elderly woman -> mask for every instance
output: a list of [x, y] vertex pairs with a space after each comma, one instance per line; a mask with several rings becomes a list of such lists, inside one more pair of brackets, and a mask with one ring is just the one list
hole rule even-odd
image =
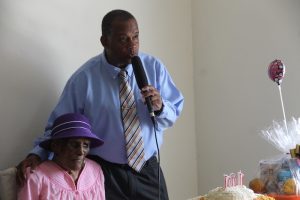
[[53, 152], [54, 156], [52, 160], [44, 161], [31, 173], [27, 170], [27, 179], [25, 185], [18, 191], [18, 199], [22, 200], [33, 199], [38, 199], [42, 200], [47, 199], [84, 199], [105, 200], [104, 177], [101, 167], [95, 162], [86, 158], [90, 148], [94, 148], [103, 144], [103, 141], [91, 132], [91, 127], [88, 119], [84, 115], [73, 113], [69, 113], [59, 117], [55, 120], [51, 130], [51, 137], [40, 143], [40, 146]]

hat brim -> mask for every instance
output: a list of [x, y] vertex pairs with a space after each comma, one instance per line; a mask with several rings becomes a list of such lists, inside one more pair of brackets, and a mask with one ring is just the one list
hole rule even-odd
[[68, 130], [70, 131], [65, 131], [60, 133], [45, 140], [40, 143], [39, 146], [47, 150], [51, 151], [51, 142], [54, 140], [60, 139], [79, 138], [86, 138], [90, 140], [91, 141], [90, 146], [90, 148], [94, 148], [100, 146], [104, 143], [104, 141], [96, 136], [95, 134], [88, 131], [80, 130]]

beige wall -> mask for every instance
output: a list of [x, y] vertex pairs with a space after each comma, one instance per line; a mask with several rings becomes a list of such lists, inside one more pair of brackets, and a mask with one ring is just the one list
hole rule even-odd
[[0, 58], [1, 62], [0, 85], [0, 125], [1, 129], [0, 142], [0, 170], [17, 164], [27, 153], [31, 148], [33, 140], [43, 132], [44, 125], [61, 92], [66, 81], [77, 68], [89, 58], [101, 52], [102, 48], [99, 42], [101, 20], [105, 13], [112, 9], [120, 8], [128, 10], [134, 14], [138, 20], [140, 28], [141, 50], [157, 56], [165, 63], [174, 80], [185, 96], [185, 106], [182, 115], [174, 127], [166, 132], [161, 158], [162, 164], [167, 181], [170, 199], [175, 200], [185, 199], [197, 194], [197, 175], [194, 98], [193, 85], [193, 67], [191, 13], [191, 1], [172, 0], [162, 1], [119, 0], [105, 1], [94, 0], [84, 1], [63, 0], [43, 1], [29, 0], [25, 1], [9, 0], [1, 0], [0, 5]]
[[194, 70], [196, 105], [196, 131], [198, 147], [197, 152], [199, 193], [203, 194], [212, 188], [223, 185], [223, 174], [234, 172], [241, 170], [245, 173], [245, 184], [256, 175], [259, 160], [280, 154], [277, 150], [258, 135], [259, 131], [271, 125], [273, 120], [279, 121], [283, 119], [278, 88], [268, 77], [267, 68], [270, 62], [277, 58], [282, 59], [286, 66], [286, 76], [282, 84], [282, 89], [287, 118], [291, 120], [292, 116], [299, 117], [300, 112], [299, 79], [300, 69], [299, 65], [300, 61], [300, 0], [194, 0], [192, 3]]
[[242, 170], [245, 174], [245, 185], [257, 172], [259, 160], [281, 153], [258, 136], [258, 132], [272, 124], [272, 120], [283, 120], [278, 90], [275, 83], [269, 80], [267, 74], [267, 65], [276, 58], [282, 59], [286, 65], [286, 76], [282, 84], [283, 96], [288, 120], [293, 116], [298, 117], [300, 112], [299, 97], [297, 92], [300, 57], [300, 13], [300, 2], [296, 0], [226, 0], [198, 0], [184, 1], [178, 0], [156, 1], [124, 0], [104, 1], [92, 0], [87, 3], [76, 1], [40, 1], [28, 0], [24, 2], [13, 0], [1, 0], [0, 5], [0, 58], [1, 62], [0, 85], [0, 126], [2, 132], [0, 136], [0, 169], [17, 164], [31, 148], [33, 139], [40, 135], [48, 116], [69, 76], [88, 58], [103, 51], [98, 39], [100, 35], [100, 23], [104, 14], [111, 9], [118, 8], [128, 9], [138, 18], [141, 35], [141, 50], [156, 55], [164, 61], [178, 86], [185, 96], [185, 107], [182, 115], [174, 127], [166, 132], [162, 153], [162, 161], [171, 199], [178, 200], [205, 193], [212, 188], [223, 184], [223, 174]]

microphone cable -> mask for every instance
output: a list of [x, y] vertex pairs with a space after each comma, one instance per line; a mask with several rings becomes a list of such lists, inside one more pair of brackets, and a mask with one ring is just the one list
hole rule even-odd
[[154, 133], [156, 143], [157, 151], [157, 156], [158, 170], [157, 168], [158, 172], [158, 200], [160, 200], [160, 182], [161, 184], [160, 178], [161, 180], [160, 175], [160, 154], [158, 142], [157, 137], [156, 127], [156, 123], [155, 123], [156, 121], [154, 116], [151, 116], [151, 120], [153, 124], [154, 131], [155, 135]]

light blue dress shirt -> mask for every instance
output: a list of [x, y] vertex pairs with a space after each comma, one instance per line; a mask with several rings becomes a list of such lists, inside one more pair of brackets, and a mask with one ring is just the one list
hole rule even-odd
[[[127, 162], [125, 144], [125, 140], [122, 123], [119, 95], [119, 82], [118, 78], [119, 68], [108, 63], [103, 53], [90, 59], [73, 74], [66, 84], [58, 103], [54, 109], [50, 116], [45, 130], [44, 137], [48, 137], [51, 133], [50, 129], [55, 119], [59, 116], [66, 113], [75, 112], [83, 114], [88, 117], [91, 123], [93, 132], [98, 136], [104, 140], [104, 144], [97, 148], [91, 149], [89, 154], [96, 155], [110, 162], [123, 164]], [[181, 93], [176, 87], [164, 65], [157, 59], [149, 55], [143, 53], [139, 53], [142, 62], [150, 85], [154, 86], [159, 91], [163, 101], [164, 107], [160, 115], [155, 117], [156, 121], [156, 130], [159, 147], [163, 140], [163, 131], [167, 128], [171, 127], [179, 116], [183, 107], [184, 98]], [[137, 113], [141, 124], [142, 136], [144, 141], [145, 157], [146, 160], [157, 153], [154, 128], [148, 112], [147, 107], [143, 102], [140, 90], [137, 85], [131, 63], [126, 67], [129, 83], [133, 90], [137, 107]], [[30, 152], [38, 155], [43, 159], [48, 158], [50, 153], [36, 145], [44, 138], [41, 138], [36, 140], [34, 149]]]

